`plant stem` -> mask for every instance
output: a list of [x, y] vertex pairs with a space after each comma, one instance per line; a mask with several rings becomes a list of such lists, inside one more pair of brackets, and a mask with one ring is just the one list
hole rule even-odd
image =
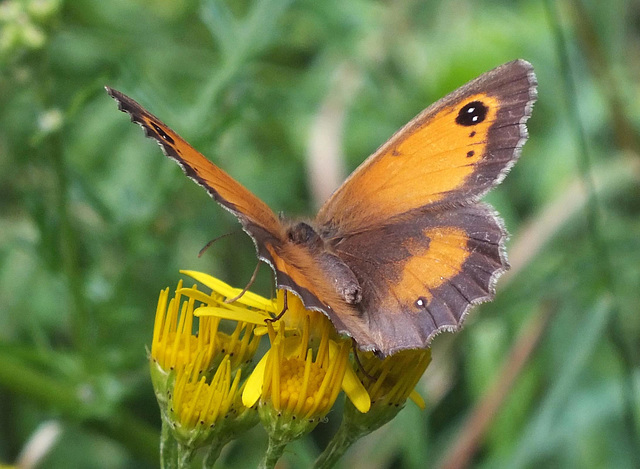
[[178, 447], [176, 441], [171, 434], [169, 426], [163, 419], [161, 431], [160, 452], [160, 465], [161, 469], [177, 469], [178, 451]]
[[273, 469], [275, 465], [282, 455], [286, 446], [289, 441], [284, 441], [280, 439], [275, 439], [270, 436], [268, 447], [264, 456], [258, 468], [261, 469]]
[[342, 422], [337, 432], [324, 450], [316, 460], [314, 464], [314, 469], [327, 469], [333, 467], [349, 448], [352, 444], [363, 436], [369, 433], [370, 431], [354, 425], [352, 420], [346, 416], [347, 412], [345, 412]]
[[209, 447], [207, 454], [203, 462], [203, 468], [213, 468], [221, 453], [222, 449], [231, 439], [214, 439], [213, 443]]
[[177, 444], [177, 467], [180, 469], [187, 469], [191, 467], [191, 462], [195, 454], [195, 450], [192, 446], [181, 444], [179, 441]]

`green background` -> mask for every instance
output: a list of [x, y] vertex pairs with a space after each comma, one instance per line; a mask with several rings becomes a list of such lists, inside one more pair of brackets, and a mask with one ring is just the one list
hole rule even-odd
[[[501, 212], [512, 235], [508, 245], [513, 268], [499, 283], [497, 300], [475, 309], [462, 333], [440, 335], [433, 344], [433, 361], [418, 387], [428, 404], [423, 413], [410, 403], [393, 422], [356, 444], [340, 463], [348, 468], [423, 468], [460, 458], [446, 467], [637, 467], [639, 459], [640, 372], [640, 3], [625, 0], [503, 1], [334, 0], [172, 1], [7, 0], [0, 2], [0, 462], [13, 463], [30, 439], [45, 427], [60, 432], [38, 467], [157, 467], [159, 416], [149, 379], [145, 347], [149, 347], [158, 290], [177, 283], [180, 268], [207, 271], [237, 286], [245, 285], [255, 265], [255, 250], [232, 216], [222, 210], [121, 113], [102, 87], [107, 84], [132, 96], [279, 212], [311, 216], [316, 205], [306, 170], [310, 159], [339, 155], [347, 173], [420, 110], [477, 75], [511, 59], [523, 58], [535, 65], [540, 95], [529, 124], [530, 138], [519, 161], [501, 186], [486, 197]], [[336, 408], [312, 435], [288, 447], [282, 467], [307, 467], [334, 432], [341, 413]], [[218, 467], [255, 467], [267, 444], [264, 432], [258, 427], [225, 449]], [[263, 266], [255, 291], [272, 294], [270, 272]], [[200, 259], [196, 254], [210, 239], [228, 232], [236, 233], [214, 244]], [[312, 134], [321, 142], [318, 151], [309, 151]]]

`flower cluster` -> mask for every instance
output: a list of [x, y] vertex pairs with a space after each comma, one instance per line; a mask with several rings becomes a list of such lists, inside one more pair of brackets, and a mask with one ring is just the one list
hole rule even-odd
[[[248, 291], [244, 292], [204, 273], [183, 271], [206, 288], [207, 292], [195, 286], [184, 287], [181, 280], [171, 300], [168, 289], [162, 291], [158, 302], [150, 358], [152, 382], [161, 411], [163, 426], [161, 453], [164, 465], [185, 467], [198, 451], [206, 452], [204, 467], [212, 467], [223, 446], [260, 422], [268, 435], [269, 442], [261, 467], [274, 467], [288, 443], [310, 432], [326, 417], [342, 391], [347, 397], [342, 424], [336, 436], [316, 462], [316, 467], [330, 467], [354, 441], [384, 424], [397, 414], [409, 397], [424, 409], [424, 403], [414, 388], [431, 360], [429, 350], [408, 350], [382, 360], [371, 353], [357, 352], [350, 339], [340, 336], [323, 313], [307, 310], [295, 295], [280, 290], [275, 299], [267, 299]], [[258, 358], [259, 344], [266, 336], [270, 347]], [[286, 313], [280, 316], [286, 303]]]

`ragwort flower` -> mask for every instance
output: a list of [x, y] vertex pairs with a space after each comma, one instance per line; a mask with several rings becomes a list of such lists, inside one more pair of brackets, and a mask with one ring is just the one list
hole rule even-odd
[[[320, 312], [306, 310], [298, 297], [280, 291], [276, 301], [269, 302], [254, 295], [240, 298], [238, 302], [252, 303], [255, 309], [231, 310], [226, 308], [204, 307], [198, 308], [195, 313], [201, 317], [208, 315], [251, 322], [256, 325], [256, 334], [267, 333], [271, 343], [271, 347], [257, 365], [246, 382], [242, 398], [244, 405], [249, 408], [258, 403], [261, 422], [269, 435], [269, 445], [261, 467], [272, 467], [280, 456], [288, 443], [311, 431], [327, 414], [334, 404], [341, 390], [345, 391], [355, 409], [360, 412], [367, 412], [370, 407], [370, 398], [348, 361], [352, 341], [340, 337], [329, 320]], [[187, 272], [202, 283], [228, 298], [237, 296], [240, 290], [232, 289], [218, 280], [201, 273]], [[273, 324], [273, 319], [284, 309], [285, 295], [287, 303], [286, 313]]]
[[247, 367], [256, 351], [260, 338], [253, 334], [254, 325], [238, 321], [230, 334], [220, 330], [221, 318], [205, 317], [197, 319], [197, 333], [194, 333], [194, 307], [196, 298], [208, 306], [219, 304], [221, 299], [198, 293], [197, 288], [183, 288], [180, 281], [174, 297], [169, 301], [169, 288], [161, 292], [156, 313], [150, 359], [152, 381], [161, 412], [163, 427], [162, 450], [164, 458], [177, 459], [183, 462], [190, 460], [195, 450], [203, 446], [210, 446], [210, 461], [216, 457], [222, 446], [257, 422], [257, 412], [244, 406], [241, 399], [243, 387], [241, 383], [243, 367]]
[[347, 401], [345, 405], [342, 423], [338, 431], [327, 447], [319, 457], [314, 467], [319, 468], [331, 468], [335, 463], [354, 442], [385, 424], [395, 417], [404, 406], [408, 397], [422, 409], [426, 406], [421, 396], [415, 391], [415, 387], [432, 359], [430, 349], [403, 350], [385, 358], [380, 358], [370, 352], [363, 353], [357, 360], [360, 364], [357, 373], [371, 399], [371, 407], [368, 413], [362, 413]]
[[[182, 271], [212, 290], [207, 293], [195, 287], [186, 288], [179, 283], [175, 297], [170, 301], [168, 288], [160, 294], [151, 353], [152, 378], [163, 419], [163, 444], [167, 457], [183, 463], [189, 461], [198, 447], [209, 446], [209, 454], [205, 465], [214, 463], [223, 445], [260, 420], [269, 435], [269, 445], [260, 467], [273, 467], [289, 442], [310, 432], [325, 418], [342, 390], [348, 397], [340, 429], [317, 463], [317, 467], [330, 467], [353, 442], [392, 419], [410, 398], [423, 408], [424, 403], [414, 389], [430, 360], [430, 350], [410, 350], [382, 359], [369, 352], [360, 352], [351, 364], [350, 358], [352, 341], [339, 335], [328, 318], [319, 312], [307, 310], [297, 296], [280, 291], [274, 300], [232, 287], [204, 273]], [[253, 359], [261, 337], [267, 335], [271, 346], [254, 367]]]

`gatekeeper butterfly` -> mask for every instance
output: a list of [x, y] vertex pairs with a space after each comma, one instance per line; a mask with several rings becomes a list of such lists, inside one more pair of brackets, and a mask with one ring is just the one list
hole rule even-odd
[[185, 140], [132, 99], [112, 88], [105, 88], [127, 114], [160, 144], [165, 154], [176, 161], [190, 178], [203, 187], [217, 202], [236, 216], [255, 244], [258, 257], [274, 269], [277, 287], [297, 294], [308, 309], [319, 310], [329, 317], [339, 332], [353, 337], [360, 348], [385, 356], [403, 349], [426, 347], [438, 332], [458, 330], [471, 307], [494, 297], [496, 280], [508, 267], [504, 246], [507, 233], [500, 218], [490, 206], [478, 200], [504, 178], [519, 156], [527, 137], [526, 124], [536, 97], [536, 79], [531, 64], [519, 59], [483, 74], [422, 111], [361, 164], [329, 198], [312, 221], [291, 221], [278, 216], [260, 199], [188, 144]]

